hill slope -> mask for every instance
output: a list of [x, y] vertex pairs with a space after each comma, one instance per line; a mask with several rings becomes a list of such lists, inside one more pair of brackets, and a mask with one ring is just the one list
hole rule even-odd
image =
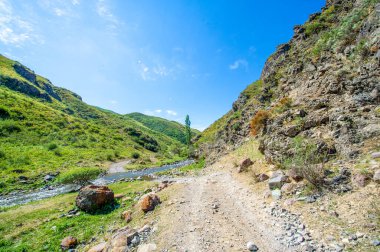
[[43, 179], [46, 174], [58, 172], [64, 173], [79, 167], [87, 167], [100, 166], [105, 161], [111, 161], [115, 159], [129, 158], [138, 156], [146, 162], [153, 160], [165, 161], [182, 159], [179, 155], [183, 146], [180, 142], [161, 133], [148, 128], [131, 118], [88, 105], [82, 101], [80, 96], [68, 90], [54, 86], [50, 81], [36, 74], [32, 71], [19, 63], [0, 55], [0, 154], [0, 174], [2, 178], [0, 185], [0, 192], [5, 192], [15, 189], [25, 189], [44, 184]]
[[[161, 133], [175, 139], [180, 142], [184, 144], [186, 144], [185, 126], [179, 123], [174, 121], [170, 121], [159, 117], [151, 116], [146, 115], [141, 113], [130, 113], [125, 116], [133, 119], [141, 123], [148, 128]], [[193, 138], [194, 137], [198, 136], [200, 133], [197, 129], [192, 129]]]
[[312, 14], [306, 24], [294, 26], [294, 36], [288, 43], [278, 46], [277, 51], [268, 58], [259, 80], [253, 83], [243, 91], [229, 112], [203, 132], [198, 142], [199, 149], [213, 160], [230, 149], [240, 145], [252, 132], [260, 141], [260, 149], [268, 161], [281, 165], [290, 158], [296, 158], [301, 146], [313, 145], [314, 154], [348, 158], [354, 158], [371, 150], [379, 150], [380, 120], [380, 66], [380, 34], [379, 30], [380, 18], [380, 4], [375, 0], [340, 1], [332, 0], [327, 2], [321, 13]]

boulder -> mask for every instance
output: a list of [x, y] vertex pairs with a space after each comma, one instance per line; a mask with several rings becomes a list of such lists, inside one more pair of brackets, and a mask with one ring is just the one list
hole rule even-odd
[[245, 159], [240, 163], [240, 164], [238, 168], [238, 172], [240, 173], [246, 171], [247, 171], [248, 168], [252, 165], [253, 165], [254, 162], [249, 158]]
[[128, 211], [124, 211], [121, 215], [121, 218], [127, 222], [125, 223], [129, 223], [132, 219], [132, 212], [130, 210], [126, 210]]
[[290, 182], [288, 176], [284, 175], [282, 171], [275, 171], [269, 180], [268, 183], [269, 187], [272, 191], [274, 189], [278, 189], [280, 188], [286, 183]]
[[141, 210], [145, 213], [146, 213], [155, 209], [156, 206], [161, 203], [160, 199], [157, 195], [153, 193], [150, 193], [142, 197], [141, 202]]
[[379, 169], [377, 170], [376, 170], [373, 177], [373, 181], [377, 183], [380, 183], [380, 169]]
[[139, 246], [137, 252], [147, 252], [156, 251], [157, 249], [157, 245], [152, 243], [150, 244], [143, 244]]
[[90, 213], [95, 211], [103, 207], [108, 204], [110, 204], [114, 202], [114, 195], [113, 191], [106, 186], [102, 186], [88, 185], [90, 186], [83, 187], [80, 191], [76, 199], [76, 205], [82, 210]]
[[75, 237], [69, 236], [67, 237], [65, 237], [61, 242], [61, 249], [65, 251], [66, 250], [72, 249], [76, 247], [78, 243], [78, 241]]
[[263, 173], [261, 175], [260, 173], [257, 177], [258, 181], [261, 182], [265, 181], [269, 179], [269, 176]]
[[87, 252], [103, 252], [105, 249], [107, 243], [105, 242], [103, 242], [89, 249]]
[[373, 159], [377, 159], [380, 158], [380, 152], [375, 152], [371, 154], [371, 156]]
[[370, 177], [368, 175], [362, 174], [358, 173], [360, 174], [355, 174], [352, 178], [352, 182], [360, 187], [365, 187], [370, 181]]

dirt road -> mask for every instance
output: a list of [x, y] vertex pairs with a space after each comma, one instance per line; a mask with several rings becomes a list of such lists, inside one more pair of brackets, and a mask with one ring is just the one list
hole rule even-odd
[[[163, 251], [247, 251], [247, 242], [251, 241], [256, 244], [260, 251], [306, 251], [306, 244], [304, 236], [300, 239], [297, 233], [307, 233], [297, 217], [285, 212], [278, 206], [265, 204], [260, 198], [242, 183], [235, 179], [230, 171], [209, 171], [202, 176], [183, 180], [181, 185], [176, 191], [173, 199], [163, 207], [159, 223], [159, 235], [155, 239], [159, 248]], [[300, 244], [289, 248], [286, 242], [292, 239], [299, 239]], [[289, 225], [301, 226], [300, 230], [290, 228]], [[280, 211], [278, 218], [272, 214]]]

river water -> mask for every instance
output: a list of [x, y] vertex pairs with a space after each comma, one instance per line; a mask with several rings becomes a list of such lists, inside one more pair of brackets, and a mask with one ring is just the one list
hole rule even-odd
[[[5, 196], [0, 196], [0, 207], [9, 207], [43, 199], [66, 193], [73, 192], [79, 190], [81, 186], [75, 185], [70, 184], [68, 185], [64, 185], [52, 188], [47, 188], [41, 189], [37, 191], [31, 192], [17, 192], [13, 194]], [[186, 160], [174, 164], [166, 165], [159, 167], [148, 168], [143, 170], [125, 172], [111, 173], [102, 176], [90, 182], [96, 185], [107, 185], [123, 179], [143, 178], [144, 177], [155, 173], [164, 171], [183, 167], [188, 165], [194, 162], [193, 160]]]

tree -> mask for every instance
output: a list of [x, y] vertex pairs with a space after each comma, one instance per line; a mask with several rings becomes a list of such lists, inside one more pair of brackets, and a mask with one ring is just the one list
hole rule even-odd
[[189, 116], [190, 115], [187, 115], [185, 121], [185, 127], [186, 141], [188, 145], [189, 150], [190, 150], [191, 142], [191, 133], [192, 135], [191, 128], [191, 122]]

